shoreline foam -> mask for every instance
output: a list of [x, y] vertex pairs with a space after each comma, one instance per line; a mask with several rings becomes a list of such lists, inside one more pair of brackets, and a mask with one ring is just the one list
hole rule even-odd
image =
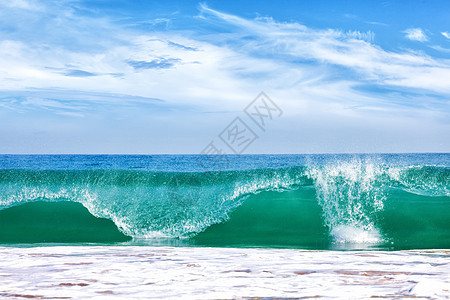
[[82, 298], [108, 299], [112, 297], [123, 298], [231, 299], [260, 297], [277, 298], [323, 297], [330, 298], [394, 298], [398, 297], [445, 298], [450, 294], [450, 250], [372, 251], [323, 251], [284, 249], [195, 248], [183, 247], [112, 246], [52, 246], [26, 248], [0, 247], [0, 297], [49, 299]]

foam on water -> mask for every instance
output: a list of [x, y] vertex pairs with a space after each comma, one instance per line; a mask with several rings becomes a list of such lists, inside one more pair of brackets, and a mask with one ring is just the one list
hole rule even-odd
[[66, 246], [62, 247], [34, 247], [28, 248], [0, 247], [1, 290], [0, 297], [7, 299], [29, 298], [44, 299], [54, 299], [72, 297], [76, 299], [144, 299], [153, 298], [186, 299], [293, 299], [314, 298], [347, 299], [370, 299], [374, 298], [393, 299], [417, 298], [424, 299], [448, 299], [450, 258], [448, 250], [406, 251], [392, 252], [376, 251], [302, 251], [291, 249], [256, 249], [206, 248], [164, 247], [94, 247], [90, 246], [76, 247]]
[[335, 243], [341, 243], [364, 244], [377, 244], [383, 241], [383, 237], [377, 229], [373, 228], [374, 229], [361, 228], [350, 226], [343, 225], [339, 225], [331, 229], [331, 234]]

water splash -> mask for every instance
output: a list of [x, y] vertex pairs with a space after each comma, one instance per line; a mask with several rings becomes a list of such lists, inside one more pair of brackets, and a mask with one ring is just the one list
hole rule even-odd
[[382, 236], [376, 225], [375, 214], [379, 211], [383, 209], [383, 202], [386, 198], [380, 179], [386, 169], [380, 164], [367, 159], [356, 158], [350, 161], [339, 161], [320, 166], [312, 166], [307, 170], [307, 175], [313, 179], [318, 201], [322, 208], [324, 221], [334, 239], [335, 242], [340, 243], [346, 242], [351, 243], [376, 243], [382, 241]]

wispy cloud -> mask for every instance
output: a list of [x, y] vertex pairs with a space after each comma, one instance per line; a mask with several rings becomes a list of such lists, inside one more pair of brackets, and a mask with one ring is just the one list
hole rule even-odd
[[439, 51], [445, 53], [450, 53], [450, 48], [445, 48], [441, 46], [437, 45], [433, 45], [429, 47], [437, 51]]
[[[390, 122], [404, 122], [414, 127], [414, 118], [424, 120], [448, 120], [450, 110], [448, 106], [450, 69], [450, 61], [411, 51], [387, 51], [375, 43], [374, 33], [370, 31], [313, 28], [297, 22], [279, 22], [270, 17], [249, 19], [215, 10], [205, 5], [199, 5], [199, 16], [192, 19], [195, 24], [190, 28], [168, 29], [145, 31], [118, 23], [106, 17], [95, 17], [80, 14], [75, 8], [50, 4], [33, 4], [41, 9], [35, 12], [19, 1], [13, 7], [4, 5], [0, 13], [0, 24], [12, 29], [0, 42], [0, 107], [23, 112], [40, 110], [67, 116], [78, 117], [115, 111], [119, 115], [126, 107], [134, 110], [132, 115], [146, 105], [158, 112], [158, 120], [164, 119], [167, 124], [181, 124], [195, 112], [221, 112], [210, 119], [207, 127], [222, 126], [231, 112], [237, 112], [260, 91], [264, 90], [278, 101], [290, 123], [287, 131], [303, 126], [327, 129], [322, 121], [350, 124], [348, 120], [354, 120], [355, 124], [372, 124], [374, 132], [381, 121], [387, 128]], [[171, 120], [165, 115], [182, 108], [184, 113]], [[155, 18], [150, 24], [169, 24], [171, 19]], [[18, 18], [30, 20], [28, 25], [17, 23]], [[195, 30], [199, 26], [216, 29]]]
[[442, 35], [448, 39], [450, 39], [450, 33], [448, 32], [441, 32]]
[[[0, 42], [1, 88], [15, 90], [22, 88], [52, 88], [127, 94], [133, 85], [133, 94], [145, 97], [160, 98], [179, 103], [188, 102], [199, 107], [203, 105], [221, 107], [225, 110], [238, 106], [239, 101], [253, 96], [255, 86], [278, 91], [284, 95], [309, 94], [312, 98], [335, 99], [338, 92], [349, 98], [370, 100], [373, 106], [378, 100], [369, 93], [361, 97], [360, 93], [354, 86], [373, 83], [389, 85], [398, 88], [425, 89], [432, 93], [450, 93], [450, 88], [445, 79], [450, 76], [449, 62], [434, 59], [422, 53], [386, 51], [373, 43], [374, 33], [355, 30], [345, 32], [332, 29], [314, 29], [295, 22], [282, 23], [270, 18], [247, 19], [217, 11], [205, 5], [200, 5], [200, 22], [222, 24], [232, 34], [209, 34], [193, 33], [188, 36], [178, 31], [145, 33], [125, 29], [105, 19], [94, 19], [74, 14], [71, 10], [58, 11], [59, 19], [45, 18], [38, 14], [45, 28], [57, 28], [56, 23], [64, 19], [66, 33], [51, 29], [47, 36], [53, 36], [56, 41], [70, 35], [70, 41], [62, 44], [48, 40], [38, 43], [27, 37], [22, 29], [16, 29], [19, 40], [4, 40]], [[92, 22], [99, 27], [91, 26], [89, 35], [96, 36], [96, 45], [91, 45], [92, 38], [80, 39], [87, 30], [79, 25]], [[72, 49], [72, 39], [79, 38], [77, 50]], [[339, 72], [345, 76], [336, 76], [337, 68], [345, 68]], [[173, 88], [173, 81], [177, 81], [177, 89]], [[56, 11], [46, 12], [51, 16]]]
[[415, 41], [424, 42], [428, 41], [428, 37], [427, 36], [422, 29], [418, 28], [410, 28], [406, 30], [403, 32], [407, 35], [404, 36], [408, 39]]
[[7, 7], [23, 9], [30, 10], [38, 10], [42, 7], [36, 1], [30, 0], [0, 0], [0, 5], [6, 6]]
[[[450, 93], [450, 88], [442, 76], [450, 76], [450, 63], [444, 60], [440, 61], [421, 53], [407, 52], [399, 53], [386, 51], [370, 42], [371, 33], [361, 34], [350, 32], [346, 33], [332, 29], [324, 30], [313, 29], [294, 23], [281, 23], [254, 21], [247, 20], [221, 13], [204, 6], [202, 6], [203, 15], [209, 14], [226, 22], [243, 28], [246, 36], [252, 35], [255, 39], [249, 43], [246, 39], [244, 44], [240, 45], [240, 50], [249, 53], [272, 53], [273, 59], [284, 59], [289, 58], [293, 61], [299, 61], [312, 60], [338, 66], [346, 67], [350, 71], [360, 74], [359, 80], [375, 80], [379, 83], [401, 87], [418, 88], [428, 89], [432, 91]], [[232, 44], [235, 37], [230, 37], [230, 44]]]
[[98, 115], [100, 111], [103, 114], [108, 114], [126, 111], [133, 108], [148, 111], [144, 106], [151, 107], [153, 110], [160, 111], [171, 107], [162, 100], [158, 99], [141, 97], [128, 95], [109, 93], [85, 92], [74, 90], [55, 90], [35, 89], [26, 91], [21, 90], [15, 91], [0, 91], [0, 107], [2, 107], [22, 114], [28, 112], [38, 112], [43, 111], [48, 112], [52, 112], [59, 115], [65, 115], [75, 117], [84, 117], [87, 115]]
[[389, 26], [388, 24], [380, 22], [374, 21], [365, 21], [365, 23], [373, 25], [384, 26]]

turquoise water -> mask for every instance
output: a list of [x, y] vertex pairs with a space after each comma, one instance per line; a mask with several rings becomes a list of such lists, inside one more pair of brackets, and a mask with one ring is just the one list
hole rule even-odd
[[131, 156], [79, 156], [75, 155], [55, 156], [0, 156], [0, 244], [29, 243], [72, 243], [76, 242], [154, 244], [233, 247], [269, 247], [315, 249], [409, 249], [450, 248], [450, 154], [383, 154], [379, 155], [254, 155], [209, 157], [196, 155]]

